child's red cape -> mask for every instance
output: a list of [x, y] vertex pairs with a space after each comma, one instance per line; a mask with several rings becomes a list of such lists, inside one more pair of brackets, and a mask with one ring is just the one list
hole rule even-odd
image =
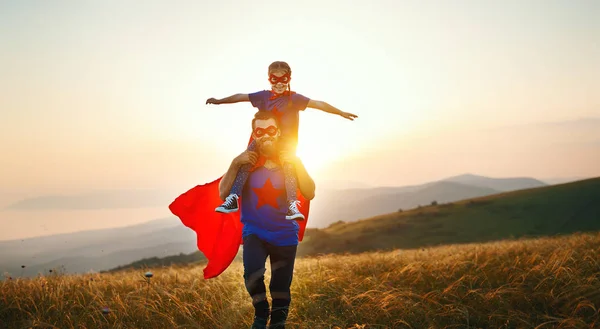
[[[215, 212], [215, 208], [222, 204], [219, 194], [219, 184], [222, 177], [203, 185], [198, 185], [177, 197], [169, 206], [170, 211], [181, 220], [183, 224], [196, 232], [198, 248], [208, 260], [208, 265], [203, 269], [205, 279], [216, 277], [226, 270], [233, 261], [237, 254], [242, 243], [242, 231], [243, 225], [240, 220], [241, 210], [233, 213], [226, 214]], [[299, 241], [302, 241], [308, 219], [310, 201], [304, 198], [298, 190], [297, 195], [300, 202], [299, 210], [305, 216], [305, 220], [298, 222], [300, 226], [299, 235]]]

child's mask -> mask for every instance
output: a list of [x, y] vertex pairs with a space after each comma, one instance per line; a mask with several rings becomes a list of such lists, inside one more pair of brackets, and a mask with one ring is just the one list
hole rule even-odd
[[275, 76], [274, 74], [270, 74], [269, 77], [269, 82], [273, 85], [274, 85], [278, 83], [288, 84], [291, 79], [291, 77], [289, 73], [286, 73], [286, 74], [280, 77]]

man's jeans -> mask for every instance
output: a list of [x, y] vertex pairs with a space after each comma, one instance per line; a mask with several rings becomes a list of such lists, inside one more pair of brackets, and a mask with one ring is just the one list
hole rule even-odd
[[264, 281], [265, 265], [267, 257], [270, 257], [271, 271], [271, 279], [269, 287], [273, 302], [273, 309], [271, 313], [271, 323], [284, 323], [287, 318], [289, 307], [291, 301], [290, 288], [292, 281], [297, 245], [289, 246], [276, 246], [260, 240], [256, 235], [252, 234], [243, 238], [243, 252], [244, 274], [245, 285], [248, 292], [252, 298], [252, 302], [255, 308], [255, 316], [267, 318], [269, 314], [269, 305], [266, 296], [266, 289]]

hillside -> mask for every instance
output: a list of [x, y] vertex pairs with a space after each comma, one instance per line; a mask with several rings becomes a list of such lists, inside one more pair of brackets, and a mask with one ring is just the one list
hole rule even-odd
[[440, 202], [451, 202], [476, 197], [500, 193], [500, 191], [488, 188], [466, 185], [461, 183], [440, 181], [416, 186], [412, 186], [392, 188], [356, 189], [338, 191], [334, 193], [323, 193], [311, 203], [310, 227], [319, 228], [324, 228], [335, 222], [342, 220], [348, 222], [396, 211], [400, 209], [408, 209], [430, 204], [435, 201]]
[[397, 212], [349, 223], [337, 223], [325, 229], [315, 229], [307, 230], [304, 242], [299, 245], [298, 255], [311, 255], [327, 253], [361, 252], [375, 250], [386, 250], [396, 248], [415, 248], [442, 244], [457, 243], [480, 242], [526, 236], [544, 236], [570, 233], [580, 231], [600, 231], [600, 177], [571, 183], [503, 193], [451, 203], [425, 207], [402, 212]]

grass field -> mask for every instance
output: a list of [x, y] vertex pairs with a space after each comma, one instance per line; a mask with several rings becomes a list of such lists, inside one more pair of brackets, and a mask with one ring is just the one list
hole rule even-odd
[[[298, 259], [292, 289], [293, 298], [288, 328], [600, 328], [600, 232], [565, 236], [478, 244], [465, 244], [414, 250], [399, 250], [351, 255], [335, 255]], [[14, 278], [0, 282], [0, 328], [244, 328], [250, 325], [253, 311], [243, 285], [241, 263], [235, 262], [225, 273], [214, 279], [202, 280], [202, 266], [152, 269], [153, 277], [147, 282], [143, 270], [71, 276], [56, 274], [30, 279]]]

